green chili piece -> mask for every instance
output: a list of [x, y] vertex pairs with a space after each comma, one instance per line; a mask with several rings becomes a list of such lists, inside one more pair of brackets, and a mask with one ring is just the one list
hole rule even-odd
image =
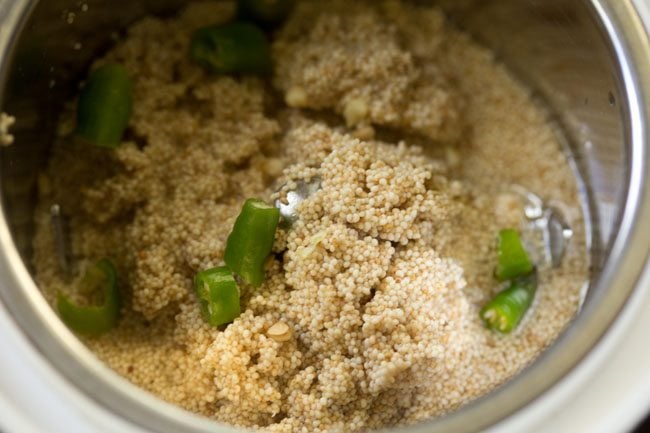
[[529, 258], [527, 253], [523, 246], [518, 232], [513, 229], [504, 229], [499, 232], [498, 241], [498, 264], [495, 273], [496, 278], [503, 281], [530, 273], [533, 269], [533, 265]]
[[206, 27], [196, 30], [192, 36], [190, 47], [190, 57], [197, 63], [211, 72], [221, 74], [239, 73], [258, 74], [267, 74], [271, 72], [272, 64], [269, 46], [266, 37], [262, 31], [252, 24], [244, 22], [233, 22], [228, 24]]
[[126, 70], [121, 64], [107, 64], [91, 72], [80, 94], [77, 109], [77, 123], [76, 134], [89, 142], [99, 146], [110, 147], [115, 147], [121, 143], [123, 134], [128, 124], [132, 109], [132, 93], [133, 83]]
[[503, 333], [509, 333], [518, 325], [531, 305], [534, 298], [537, 287], [537, 275], [535, 271], [527, 275], [512, 281], [508, 288], [500, 292], [481, 309], [480, 316], [487, 328]]
[[272, 27], [280, 23], [289, 15], [294, 4], [294, 0], [239, 0], [238, 5], [238, 15], [245, 19], [249, 19], [257, 23], [266, 28]]
[[240, 315], [240, 297], [237, 285], [230, 269], [224, 266], [205, 270], [197, 273], [194, 279], [194, 287], [200, 302], [202, 314], [207, 323], [215, 327], [231, 322]]
[[228, 238], [224, 255], [224, 259], [229, 268], [244, 280], [255, 287], [260, 286], [264, 278], [264, 264], [273, 246], [276, 228], [279, 220], [279, 210], [259, 199], [248, 199], [243, 206], [241, 211]]
[[99, 291], [103, 292], [103, 304], [96, 306], [77, 306], [65, 296], [60, 293], [57, 300], [57, 307], [60, 317], [69, 328], [78, 333], [90, 336], [97, 336], [106, 332], [113, 328], [117, 322], [120, 306], [120, 298], [117, 283], [117, 275], [113, 264], [107, 259], [102, 259], [88, 268], [82, 280], [82, 285], [81, 289], [85, 292]]

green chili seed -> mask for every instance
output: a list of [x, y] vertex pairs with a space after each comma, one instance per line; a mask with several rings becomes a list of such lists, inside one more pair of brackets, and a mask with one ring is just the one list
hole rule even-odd
[[117, 275], [113, 264], [107, 259], [102, 259], [88, 269], [85, 274], [81, 283], [81, 289], [85, 292], [94, 291], [103, 293], [103, 304], [96, 306], [78, 306], [71, 302], [66, 296], [59, 294], [57, 301], [57, 307], [60, 317], [69, 328], [78, 333], [90, 336], [97, 336], [106, 332], [113, 328], [117, 322], [120, 306], [119, 291], [117, 285]]
[[533, 269], [533, 265], [529, 258], [527, 253], [523, 246], [518, 232], [513, 229], [504, 229], [499, 232], [498, 241], [498, 264], [494, 274], [499, 280], [503, 281], [530, 273]]
[[235, 73], [260, 74], [266, 74], [271, 72], [272, 64], [269, 45], [263, 32], [254, 25], [244, 22], [235, 22], [227, 24], [207, 27], [199, 29], [192, 35], [190, 46], [190, 57], [201, 66], [214, 73], [225, 74]]
[[118, 64], [107, 64], [91, 72], [80, 94], [77, 109], [77, 121], [76, 134], [86, 140], [98, 146], [115, 147], [121, 143], [123, 134], [128, 124], [132, 109], [132, 92], [133, 84], [125, 68]]
[[271, 251], [279, 218], [279, 210], [258, 199], [248, 199], [243, 206], [241, 211], [228, 238], [224, 255], [224, 259], [229, 268], [245, 281], [255, 287], [260, 286], [264, 278], [264, 264]]
[[238, 15], [245, 19], [249, 19], [257, 23], [266, 28], [272, 27], [283, 21], [290, 13], [295, 2], [291, 0], [238, 0]]
[[194, 287], [200, 302], [202, 314], [207, 323], [215, 327], [231, 322], [240, 315], [240, 300], [238, 288], [231, 271], [226, 267], [218, 267], [198, 272], [194, 279]]
[[537, 287], [537, 276], [535, 270], [531, 273], [512, 281], [508, 288], [500, 292], [481, 309], [480, 316], [487, 328], [503, 333], [510, 333], [520, 322], [529, 308], [533, 301]]

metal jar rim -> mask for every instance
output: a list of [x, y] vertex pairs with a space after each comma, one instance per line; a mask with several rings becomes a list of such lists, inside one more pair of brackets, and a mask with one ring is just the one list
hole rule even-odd
[[[607, 261], [595, 286], [595, 296], [558, 340], [525, 371], [502, 387], [445, 417], [401, 429], [404, 433], [475, 432], [496, 424], [531, 403], [572, 371], [597, 346], [628, 301], [645, 267], [650, 249], [650, 231], [642, 225], [650, 220], [650, 168], [647, 143], [650, 118], [650, 42], [640, 17], [631, 0], [589, 0], [589, 4], [612, 48], [627, 104], [624, 108], [629, 122], [626, 126], [627, 138], [630, 142], [629, 177], [623, 214]], [[61, 322], [42, 296], [14, 245], [3, 209], [0, 219], [0, 275], [4, 276], [5, 286], [0, 288], [0, 298], [33, 346], [46, 357], [59, 373], [89, 398], [118, 416], [148, 430], [161, 433], [179, 432], [198, 433], [234, 430], [161, 401], [130, 383], [99, 361]], [[5, 82], [9, 72], [9, 58], [19, 36], [38, 0], [0, 0], [0, 82]]]

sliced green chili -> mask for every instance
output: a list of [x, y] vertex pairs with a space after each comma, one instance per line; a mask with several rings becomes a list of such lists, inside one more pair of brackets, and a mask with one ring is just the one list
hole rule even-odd
[[90, 336], [96, 336], [106, 332], [113, 328], [117, 322], [120, 306], [119, 291], [117, 285], [117, 275], [113, 264], [107, 259], [103, 259], [88, 268], [82, 280], [82, 290], [86, 292], [94, 292], [101, 291], [103, 295], [103, 304], [96, 306], [78, 306], [71, 302], [66, 296], [59, 294], [57, 301], [57, 307], [60, 317], [69, 328], [78, 333]]
[[197, 63], [211, 72], [221, 74], [239, 73], [252, 74], [266, 74], [271, 72], [272, 64], [269, 46], [266, 37], [262, 31], [252, 24], [244, 22], [233, 22], [228, 24], [206, 27], [196, 30], [192, 36], [190, 47], [190, 57]]
[[498, 264], [494, 274], [499, 280], [503, 281], [530, 273], [533, 269], [533, 265], [529, 258], [527, 253], [523, 246], [518, 232], [513, 229], [504, 229], [499, 232], [498, 241]]
[[237, 285], [230, 269], [224, 266], [205, 270], [197, 273], [194, 279], [194, 287], [200, 302], [202, 314], [207, 323], [213, 326], [219, 326], [231, 322], [240, 315], [240, 297]]
[[121, 143], [123, 134], [128, 124], [132, 109], [132, 93], [133, 83], [126, 70], [121, 64], [107, 64], [92, 71], [85, 84], [79, 97], [77, 109], [77, 121], [76, 134], [86, 140], [98, 146], [115, 147]]
[[241, 211], [228, 238], [224, 255], [224, 259], [229, 268], [245, 281], [256, 287], [260, 286], [264, 278], [264, 263], [271, 251], [279, 218], [279, 210], [259, 199], [248, 199], [243, 206]]
[[294, 4], [294, 0], [239, 0], [238, 5], [238, 15], [245, 19], [249, 19], [257, 23], [266, 28], [272, 27], [283, 21], [289, 14]]
[[482, 308], [480, 312], [480, 316], [487, 328], [503, 333], [509, 333], [518, 325], [531, 305], [534, 298], [537, 287], [537, 275], [535, 270], [533, 272], [525, 276], [513, 280], [507, 288], [499, 293]]

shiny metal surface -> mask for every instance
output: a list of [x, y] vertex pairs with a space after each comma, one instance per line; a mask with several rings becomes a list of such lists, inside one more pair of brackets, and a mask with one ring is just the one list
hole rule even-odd
[[[495, 424], [529, 403], [580, 364], [581, 359], [598, 343], [632, 292], [649, 254], [650, 232], [642, 225], [650, 219], [650, 185], [648, 179], [648, 137], [650, 90], [650, 44], [631, 0], [570, 1], [566, 0], [440, 0], [454, 21], [492, 49], [550, 108], [560, 131], [567, 137], [568, 155], [584, 181], [585, 207], [592, 221], [592, 285], [582, 310], [561, 338], [528, 369], [504, 386], [451, 415], [404, 430], [416, 432], [475, 432]], [[40, 295], [29, 273], [32, 210], [37, 171], [44, 161], [61, 103], [74, 93], [75, 85], [93, 56], [111, 44], [109, 35], [145, 13], [168, 14], [184, 2], [178, 0], [125, 2], [118, 8], [107, 0], [46, 0], [0, 0], [0, 107], [18, 118], [15, 145], [0, 153], [0, 186], [3, 202], [0, 226], [0, 299], [32, 342], [70, 382], [119, 416], [155, 432], [201, 432], [230, 430], [161, 402], [133, 386], [104, 366], [64, 327]]]
[[[317, 192], [321, 187], [321, 179], [317, 177], [307, 182], [300, 180], [296, 182], [296, 187], [286, 192], [282, 198], [279, 198], [274, 201], [274, 205], [280, 210], [281, 224], [290, 226], [292, 224], [299, 218], [298, 209], [299, 204], [309, 197]], [[279, 192], [283, 192], [285, 185], [283, 185], [279, 190]]]

